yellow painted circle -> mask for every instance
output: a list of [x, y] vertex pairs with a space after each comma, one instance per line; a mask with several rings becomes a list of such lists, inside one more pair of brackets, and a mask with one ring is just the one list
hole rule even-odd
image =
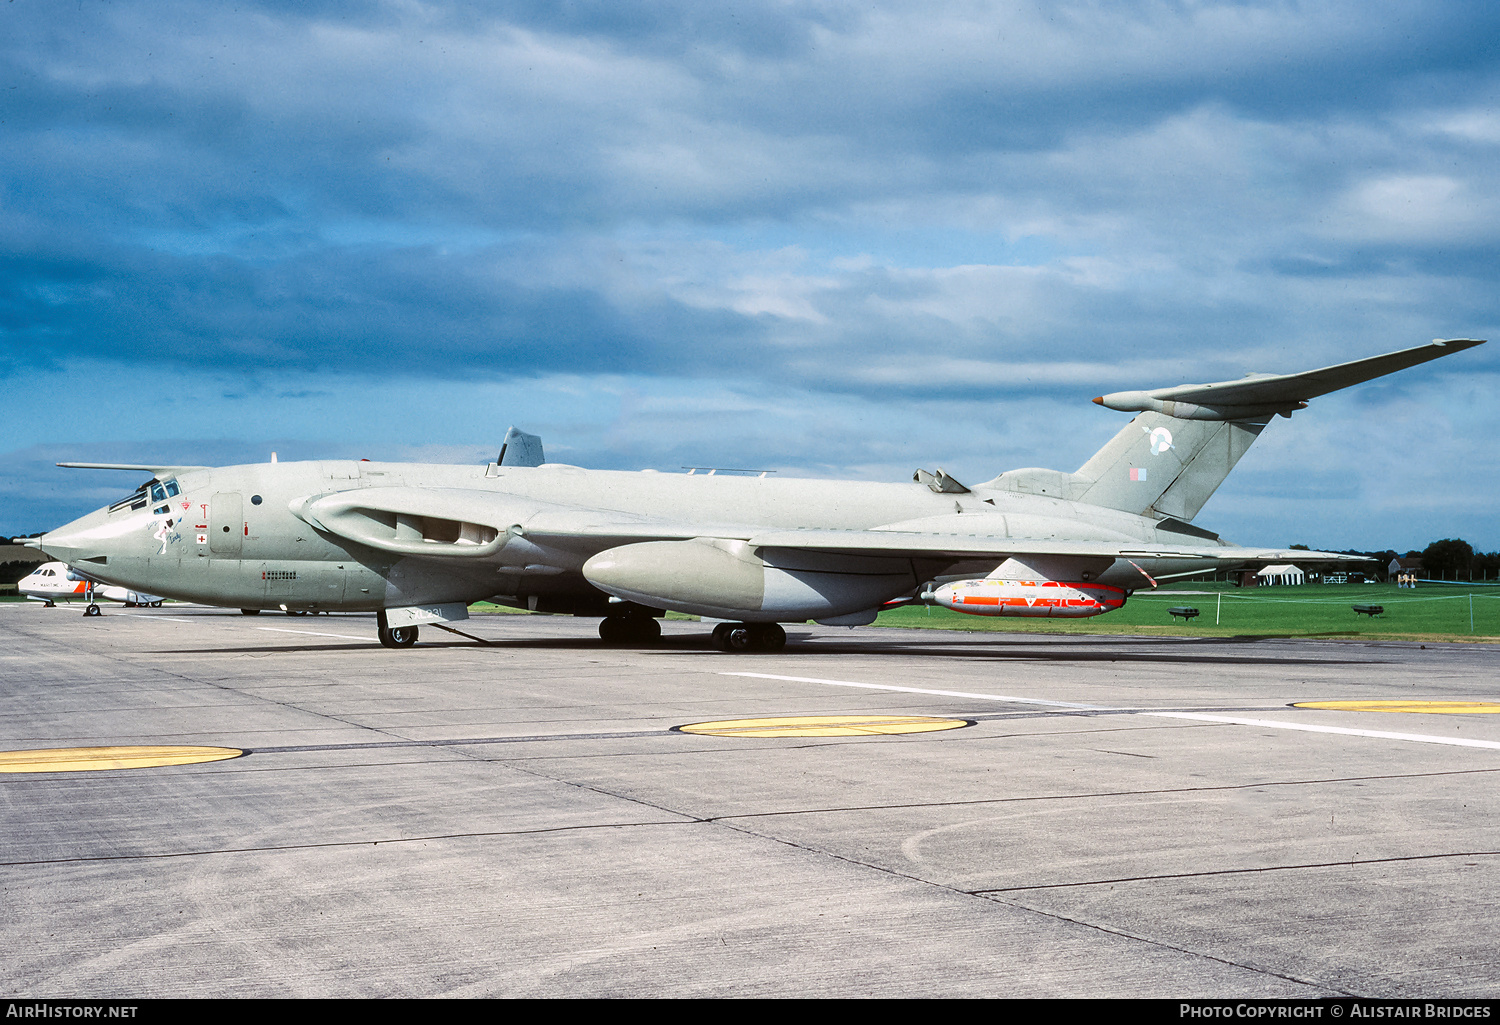
[[139, 768], [199, 763], [229, 759], [243, 755], [243, 751], [231, 748], [198, 746], [116, 746], [84, 748], [25, 750], [0, 752], [0, 773], [59, 772]]
[[1455, 714], [1500, 713], [1500, 703], [1493, 702], [1400, 700], [1350, 700], [1346, 701], [1296, 702], [1292, 707], [1328, 710]]
[[865, 715], [809, 716], [740, 719], [697, 723], [675, 727], [680, 732], [714, 736], [770, 738], [870, 736], [944, 731], [972, 725], [970, 720], [919, 716]]

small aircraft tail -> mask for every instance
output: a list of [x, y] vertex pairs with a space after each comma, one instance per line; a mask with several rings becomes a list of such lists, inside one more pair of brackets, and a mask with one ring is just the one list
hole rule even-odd
[[1007, 472], [985, 486], [1028, 493], [1043, 494], [1149, 516], [1191, 521], [1275, 415], [1289, 416], [1312, 398], [1484, 343], [1480, 339], [1437, 340], [1424, 346], [1293, 375], [1252, 375], [1237, 381], [1115, 393], [1093, 399], [1110, 409], [1140, 413], [1075, 473], [1028, 469]]
[[545, 461], [542, 441], [539, 436], [521, 431], [512, 425], [507, 432], [496, 460], [497, 465], [534, 467], [542, 465]]

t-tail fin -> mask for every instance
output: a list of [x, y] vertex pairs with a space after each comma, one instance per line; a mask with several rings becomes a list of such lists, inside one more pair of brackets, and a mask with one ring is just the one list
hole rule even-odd
[[1289, 416], [1306, 405], [1309, 399], [1478, 345], [1484, 341], [1459, 338], [1303, 373], [1288, 375], [1252, 375], [1237, 381], [1115, 393], [1093, 400], [1109, 408], [1141, 413], [1074, 474], [1032, 468], [1010, 471], [981, 486], [1050, 496], [1151, 516], [1191, 521], [1275, 415]]
[[1085, 485], [1077, 493], [1076, 501], [1142, 514], [1191, 521], [1270, 421], [1268, 417], [1251, 420], [1222, 421], [1186, 420], [1155, 412], [1144, 412], [1123, 429], [1073, 476]]

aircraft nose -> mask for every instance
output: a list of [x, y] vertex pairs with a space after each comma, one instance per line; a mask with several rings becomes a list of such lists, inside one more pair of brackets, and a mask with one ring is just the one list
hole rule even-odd
[[40, 539], [41, 549], [54, 558], [71, 565], [85, 559], [94, 559], [111, 554], [116, 545], [111, 543], [115, 539], [111, 536], [106, 510], [98, 510], [43, 535]]

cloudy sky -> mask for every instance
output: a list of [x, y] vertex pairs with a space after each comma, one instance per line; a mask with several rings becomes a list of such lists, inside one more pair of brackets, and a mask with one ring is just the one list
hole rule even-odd
[[[1500, 8], [1481, 3], [1277, 2], [1012, 3], [753, 0], [549, 0], [464, 4], [8, 0], [0, 6], [0, 368], [7, 398], [0, 443], [0, 534], [42, 531], [128, 491], [138, 475], [54, 470], [56, 460], [220, 463], [334, 457], [475, 462], [492, 458], [510, 423], [542, 435], [550, 459], [598, 467], [750, 466], [788, 474], [903, 480], [919, 465], [974, 482], [1019, 465], [1075, 469], [1128, 419], [1088, 403], [1100, 392], [1308, 369], [1445, 338], [1500, 336]], [[1272, 426], [1197, 520], [1243, 543], [1406, 548], [1451, 535], [1500, 549], [1500, 342], [1335, 396]]]

